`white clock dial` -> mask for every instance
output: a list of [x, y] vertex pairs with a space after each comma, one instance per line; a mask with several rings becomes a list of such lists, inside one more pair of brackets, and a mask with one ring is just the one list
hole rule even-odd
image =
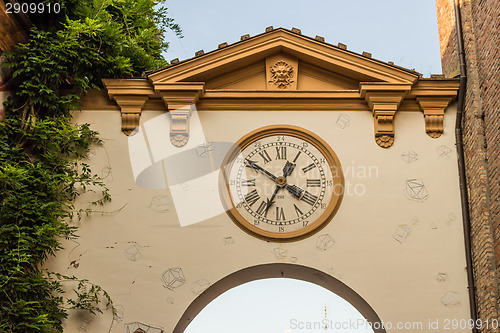
[[331, 149], [320, 139], [310, 132], [296, 127], [280, 125], [267, 127], [253, 132], [241, 139], [234, 150], [227, 156], [227, 165], [223, 172], [225, 199], [228, 209], [228, 214], [237, 224], [258, 237], [274, 240], [291, 240], [298, 239], [320, 229], [332, 218], [340, 203], [343, 190], [343, 179], [339, 161]]

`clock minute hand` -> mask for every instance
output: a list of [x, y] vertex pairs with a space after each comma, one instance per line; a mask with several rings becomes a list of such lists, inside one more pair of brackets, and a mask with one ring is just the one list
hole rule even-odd
[[275, 202], [274, 200], [277, 194], [281, 188], [278, 186], [277, 185], [273, 194], [270, 199], [267, 199], [266, 206], [266, 213], [269, 209]]
[[258, 165], [256, 161], [253, 161], [246, 159], [247, 164], [246, 166], [258, 171], [262, 172], [266, 176], [274, 181], [276, 181], [277, 177], [272, 174]]

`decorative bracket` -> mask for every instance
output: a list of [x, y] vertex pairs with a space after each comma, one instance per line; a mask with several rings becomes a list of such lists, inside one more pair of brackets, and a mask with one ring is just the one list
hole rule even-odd
[[133, 95], [123, 96], [116, 96], [115, 94], [114, 98], [117, 103], [121, 109], [122, 123], [121, 130], [128, 136], [135, 129], [139, 126], [140, 117], [142, 112], [143, 107], [149, 96]]
[[176, 147], [182, 147], [186, 145], [189, 140], [189, 122], [191, 113], [195, 104], [204, 93], [204, 83], [196, 82], [182, 83], [154, 83], [155, 91], [160, 95], [168, 109], [171, 116], [170, 141]]
[[444, 118], [444, 114], [445, 110], [451, 101], [453, 97], [417, 97], [417, 101], [423, 113], [424, 113], [426, 134], [433, 138], [438, 138], [443, 134], [444, 130], [443, 122]]
[[148, 99], [148, 96], [154, 95], [154, 91], [149, 81], [145, 79], [102, 79], [103, 82], [108, 92], [109, 97], [115, 100], [121, 110], [122, 122], [121, 130], [128, 136], [132, 131], [138, 127], [142, 110]]
[[362, 83], [360, 89], [361, 97], [365, 99], [373, 113], [374, 119], [374, 128], [375, 140], [378, 145], [383, 148], [391, 147], [394, 142], [395, 131], [393, 121], [396, 113], [401, 102], [405, 96], [411, 89], [411, 84], [405, 84], [373, 83]]

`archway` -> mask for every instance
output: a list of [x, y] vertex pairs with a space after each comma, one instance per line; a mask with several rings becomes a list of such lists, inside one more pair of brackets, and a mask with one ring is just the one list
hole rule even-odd
[[373, 309], [359, 294], [337, 279], [321, 271], [309, 267], [293, 264], [264, 264], [246, 268], [231, 274], [216, 282], [190, 304], [174, 329], [173, 333], [182, 333], [186, 328], [201, 311], [205, 307], [216, 298], [228, 290], [251, 281], [272, 278], [287, 278], [300, 280], [310, 282], [320, 286], [334, 293], [342, 298], [352, 305], [372, 325], [374, 333], [385, 333], [386, 331], [379, 324], [381, 320]]

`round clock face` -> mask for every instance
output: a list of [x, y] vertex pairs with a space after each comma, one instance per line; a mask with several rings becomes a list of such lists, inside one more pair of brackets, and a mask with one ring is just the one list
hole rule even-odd
[[267, 240], [282, 241], [297, 240], [308, 236], [321, 229], [332, 219], [339, 207], [342, 198], [344, 183], [340, 162], [334, 152], [321, 138], [309, 131], [295, 126], [278, 125], [261, 128], [248, 134], [239, 140], [227, 155], [221, 170], [221, 187], [222, 199], [230, 218], [246, 231], [253, 235]]

